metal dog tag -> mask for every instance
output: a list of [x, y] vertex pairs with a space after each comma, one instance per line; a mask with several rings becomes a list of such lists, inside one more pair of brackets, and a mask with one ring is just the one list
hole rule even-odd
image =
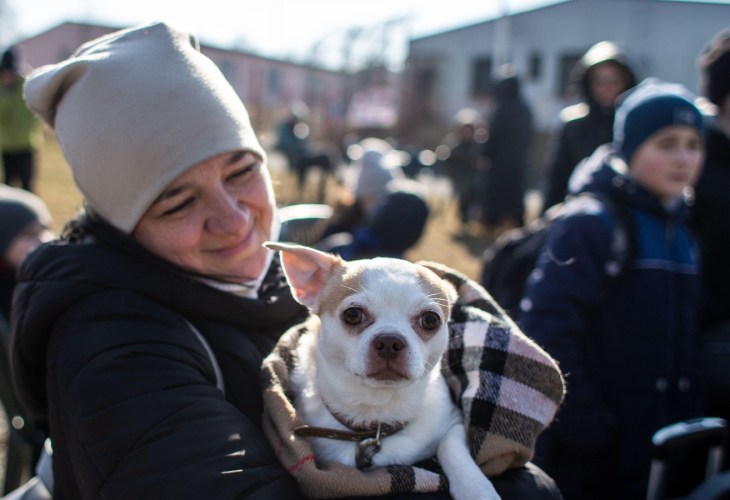
[[376, 436], [372, 438], [366, 438], [359, 442], [356, 457], [356, 465], [358, 469], [362, 469], [371, 466], [373, 457], [381, 450], [381, 424], [378, 424]]

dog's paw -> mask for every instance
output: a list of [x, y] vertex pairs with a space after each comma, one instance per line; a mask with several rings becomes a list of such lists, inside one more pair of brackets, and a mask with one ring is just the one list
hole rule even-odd
[[499, 500], [501, 498], [488, 478], [482, 475], [481, 477], [468, 479], [462, 478], [459, 480], [451, 482], [449, 486], [450, 494], [454, 500]]

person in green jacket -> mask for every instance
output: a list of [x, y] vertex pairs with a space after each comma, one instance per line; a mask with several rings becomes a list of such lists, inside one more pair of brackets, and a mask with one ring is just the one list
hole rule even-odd
[[28, 108], [23, 98], [22, 91], [25, 78], [19, 73], [15, 50], [11, 47], [4, 52], [0, 64], [0, 148], [4, 172], [4, 183], [10, 185], [15, 185], [29, 191], [33, 191], [33, 184], [35, 173], [35, 164], [36, 154], [42, 143], [42, 132], [38, 119]]

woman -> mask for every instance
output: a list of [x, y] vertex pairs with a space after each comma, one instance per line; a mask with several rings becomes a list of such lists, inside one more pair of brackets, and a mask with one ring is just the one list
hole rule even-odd
[[256, 139], [243, 104], [215, 65], [199, 52], [192, 36], [160, 23], [117, 32], [85, 44], [68, 60], [35, 71], [25, 87], [29, 106], [53, 127], [86, 203], [86, 214], [69, 225], [62, 240], [39, 249], [24, 263], [16, 296], [13, 351], [16, 380], [28, 408], [47, 420], [54, 449], [54, 498], [300, 498], [295, 481], [280, 464], [262, 431], [261, 363], [282, 333], [305, 317], [305, 310], [292, 299], [276, 258], [260, 244], [278, 236], [275, 200], [263, 150]]

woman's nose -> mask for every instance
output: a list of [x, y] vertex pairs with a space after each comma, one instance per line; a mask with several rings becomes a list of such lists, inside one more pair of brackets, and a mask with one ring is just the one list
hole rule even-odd
[[250, 215], [250, 210], [235, 197], [227, 194], [216, 199], [210, 208], [210, 212], [206, 222], [206, 227], [209, 232], [216, 234], [234, 234], [244, 232], [248, 226]]

